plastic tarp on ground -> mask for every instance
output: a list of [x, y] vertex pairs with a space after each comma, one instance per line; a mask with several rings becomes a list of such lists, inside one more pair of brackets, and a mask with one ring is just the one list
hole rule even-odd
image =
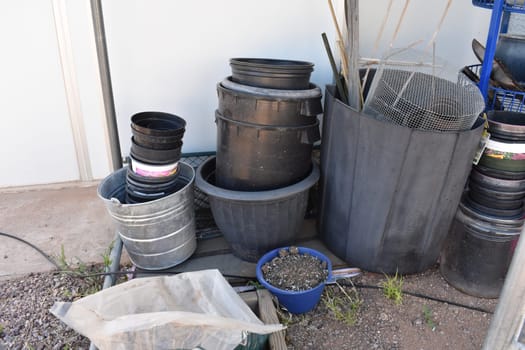
[[101, 350], [108, 349], [231, 349], [246, 342], [248, 333], [267, 334], [284, 329], [281, 324], [264, 325], [217, 270], [205, 270], [175, 275], [135, 279], [99, 292], [73, 302], [56, 302], [50, 310], [54, 315], [79, 333], [87, 337]]

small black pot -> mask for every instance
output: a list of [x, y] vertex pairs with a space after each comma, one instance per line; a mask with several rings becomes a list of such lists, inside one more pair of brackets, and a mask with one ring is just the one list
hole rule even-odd
[[139, 145], [132, 136], [132, 144], [130, 152], [131, 156], [136, 159], [143, 162], [155, 165], [158, 164], [168, 164], [178, 162], [181, 156], [182, 140], [177, 148], [167, 149], [154, 149], [146, 147]]
[[142, 112], [136, 114], [131, 117], [131, 129], [144, 134], [153, 136], [172, 137], [183, 134], [185, 130], [186, 122], [183, 118], [172, 114], [161, 112]]

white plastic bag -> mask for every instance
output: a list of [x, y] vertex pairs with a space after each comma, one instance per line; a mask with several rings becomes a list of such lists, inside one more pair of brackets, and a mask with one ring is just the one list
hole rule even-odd
[[56, 302], [50, 310], [54, 315], [79, 333], [87, 337], [100, 349], [193, 349], [199, 347], [203, 349], [231, 349], [246, 341], [247, 333], [267, 334], [284, 329], [281, 324], [264, 325], [231, 287], [218, 270], [205, 270], [168, 276], [135, 279], [104, 290], [71, 303], [67, 302]]

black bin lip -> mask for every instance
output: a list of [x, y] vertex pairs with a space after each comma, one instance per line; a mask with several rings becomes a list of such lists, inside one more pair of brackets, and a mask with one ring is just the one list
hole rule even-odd
[[297, 60], [280, 59], [268, 58], [252, 58], [241, 57], [237, 58], [230, 58], [230, 65], [233, 67], [237, 67], [241, 69], [250, 68], [261, 69], [271, 71], [294, 70], [298, 70], [308, 72], [312, 72], [313, 70], [314, 64], [310, 62]]
[[209, 196], [222, 200], [246, 203], [259, 203], [267, 201], [275, 201], [289, 198], [307, 190], [313, 186], [319, 180], [320, 174], [320, 170], [315, 161], [312, 161], [312, 168], [309, 174], [301, 180], [291, 185], [271, 190], [253, 191], [239, 191], [226, 189], [215, 185], [215, 183], [210, 182], [210, 177], [214, 176], [216, 157], [214, 156], [204, 161], [198, 168], [196, 172], [195, 183], [200, 190]]
[[[159, 136], [175, 136], [185, 132], [186, 122], [183, 118], [176, 115], [168, 113], [155, 111], [147, 111], [134, 114], [131, 118], [131, 128], [146, 135]], [[161, 127], [154, 127], [153, 123], [157, 123], [161, 125]]]

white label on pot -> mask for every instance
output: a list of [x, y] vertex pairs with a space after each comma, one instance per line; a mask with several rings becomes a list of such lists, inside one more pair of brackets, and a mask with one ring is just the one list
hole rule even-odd
[[492, 139], [488, 141], [486, 147], [495, 151], [503, 152], [518, 153], [525, 153], [525, 143], [508, 143], [496, 141]]

